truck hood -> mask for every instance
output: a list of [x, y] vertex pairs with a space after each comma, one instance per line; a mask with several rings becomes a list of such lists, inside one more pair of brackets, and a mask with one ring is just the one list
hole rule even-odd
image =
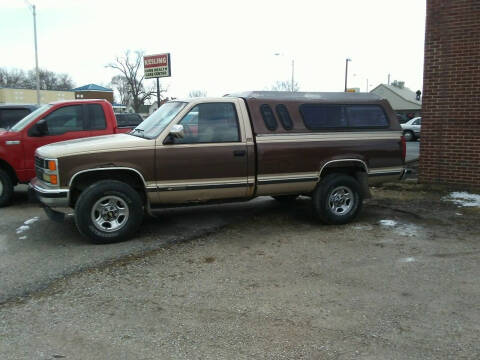
[[37, 153], [40, 157], [47, 158], [57, 158], [81, 154], [100, 152], [108, 152], [121, 150], [124, 151], [132, 148], [136, 149], [145, 148], [153, 148], [155, 145], [155, 140], [147, 139], [125, 134], [112, 134], [114, 135], [109, 135], [85, 138], [70, 140], [49, 144], [38, 148]]

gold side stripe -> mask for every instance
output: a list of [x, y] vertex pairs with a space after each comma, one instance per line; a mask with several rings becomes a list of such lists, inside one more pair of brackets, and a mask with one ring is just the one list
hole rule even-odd
[[244, 177], [237, 178], [212, 179], [191, 180], [185, 181], [186, 180], [178, 181], [163, 181], [157, 182], [157, 187], [181, 187], [185, 186], [216, 185], [226, 185], [230, 184], [232, 185], [239, 184], [243, 184], [248, 185], [246, 184], [254, 183], [254, 179], [248, 179], [248, 180]]
[[363, 140], [367, 141], [376, 140], [390, 140], [392, 139], [399, 140], [402, 133], [399, 131], [383, 131], [379, 132], [355, 132], [315, 133], [291, 134], [258, 135], [256, 138], [257, 143], [265, 143], [288, 142], [296, 142], [300, 141], [305, 142], [330, 141], [344, 141]]
[[403, 170], [403, 167], [389, 167], [385, 168], [378, 168], [370, 169], [368, 173], [369, 175], [380, 174], [384, 174], [400, 172]]
[[278, 174], [258, 175], [258, 180], [261, 181], [272, 180], [293, 179], [301, 179], [305, 178], [318, 177], [319, 173], [317, 172], [306, 172], [304, 173], [292, 173]]

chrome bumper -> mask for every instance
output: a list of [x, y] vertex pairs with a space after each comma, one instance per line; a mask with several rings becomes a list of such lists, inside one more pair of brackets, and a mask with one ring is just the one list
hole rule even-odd
[[30, 182], [29, 186], [34, 192], [39, 201], [45, 205], [49, 207], [69, 207], [69, 190], [63, 189], [53, 188], [44, 183], [37, 178], [33, 178]]

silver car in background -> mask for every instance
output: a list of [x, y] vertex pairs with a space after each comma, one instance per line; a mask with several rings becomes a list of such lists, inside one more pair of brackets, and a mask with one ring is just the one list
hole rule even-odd
[[420, 137], [421, 127], [421, 117], [416, 117], [402, 124], [401, 125], [406, 142], [407, 141], [413, 141]]

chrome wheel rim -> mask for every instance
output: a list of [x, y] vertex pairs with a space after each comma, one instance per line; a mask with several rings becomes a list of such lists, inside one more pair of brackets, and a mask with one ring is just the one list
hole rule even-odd
[[117, 196], [104, 196], [96, 202], [91, 211], [91, 218], [93, 223], [96, 228], [104, 232], [112, 232], [117, 231], [124, 227], [128, 221], [129, 215], [129, 211], [127, 203], [121, 198]]
[[3, 194], [4, 187], [3, 182], [0, 178], [0, 196], [4, 195]]
[[328, 205], [331, 212], [337, 215], [345, 215], [350, 212], [354, 205], [354, 196], [352, 190], [345, 186], [339, 186], [330, 193]]
[[404, 135], [404, 136], [406, 140], [407, 141], [411, 141], [413, 138], [413, 136], [411, 132], [406, 132]]

